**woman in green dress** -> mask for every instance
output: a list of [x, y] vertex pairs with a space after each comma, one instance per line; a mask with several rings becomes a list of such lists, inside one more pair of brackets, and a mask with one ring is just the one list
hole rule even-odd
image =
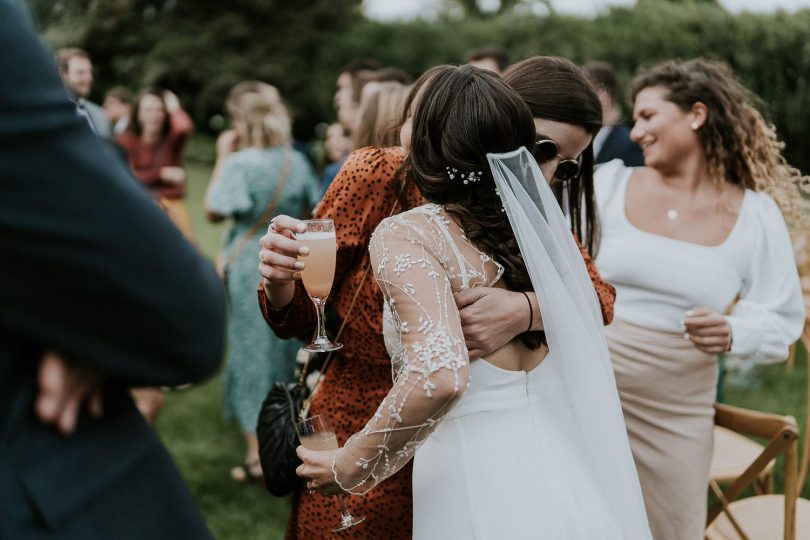
[[259, 239], [268, 229], [262, 216], [284, 214], [305, 217], [317, 201], [320, 193], [316, 175], [307, 159], [291, 147], [291, 123], [290, 116], [276, 88], [258, 81], [247, 81], [234, 86], [225, 104], [234, 128], [221, 134], [217, 142], [217, 160], [205, 201], [208, 220], [216, 222], [229, 218], [233, 220], [221, 257], [229, 303], [227, 359], [224, 386], [224, 409], [226, 418], [238, 420], [245, 437], [245, 456], [242, 464], [232, 469], [231, 476], [239, 482], [262, 479], [255, 428], [261, 403], [273, 383], [293, 380], [296, 353], [300, 344], [294, 340], [279, 340], [269, 329], [256, 305], [257, 259]]

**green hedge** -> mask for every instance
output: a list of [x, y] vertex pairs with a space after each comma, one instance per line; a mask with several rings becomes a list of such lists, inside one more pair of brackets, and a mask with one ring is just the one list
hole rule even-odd
[[[469, 49], [488, 44], [504, 45], [516, 60], [537, 54], [558, 54], [579, 62], [597, 59], [613, 63], [627, 82], [639, 66], [664, 59], [704, 56], [728, 61], [746, 85], [761, 96], [763, 112], [775, 123], [786, 143], [790, 162], [810, 173], [810, 158], [803, 150], [810, 147], [810, 94], [807, 90], [810, 69], [810, 12], [732, 15], [711, 3], [674, 3], [661, 0], [646, 0], [633, 8], [614, 8], [593, 19], [556, 15], [541, 16], [514, 11], [491, 18], [455, 18], [448, 15], [437, 20], [385, 23], [362, 18], [358, 0], [312, 0], [302, 3], [279, 0], [150, 0], [107, 0], [100, 2], [29, 0], [51, 46], [74, 44], [89, 49], [97, 66], [98, 93], [113, 84], [123, 83], [134, 88], [149, 83], [161, 83], [177, 91], [204, 131], [211, 116], [220, 112], [228, 87], [245, 78], [262, 78], [278, 86], [294, 108], [297, 136], [311, 139], [316, 123], [333, 118], [332, 101], [334, 81], [340, 66], [355, 57], [375, 57], [384, 64], [402, 67], [415, 76], [436, 63], [458, 63]], [[52, 10], [57, 4], [63, 7], [59, 14]]]

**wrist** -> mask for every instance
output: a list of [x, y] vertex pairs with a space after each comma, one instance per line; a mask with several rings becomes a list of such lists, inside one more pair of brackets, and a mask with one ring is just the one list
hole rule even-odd
[[542, 315], [536, 293], [532, 292], [527, 292], [527, 295], [530, 301], [532, 308], [532, 331], [544, 331], [544, 327]]
[[533, 330], [534, 324], [534, 310], [531, 299], [528, 293], [522, 291], [521, 294], [524, 298], [526, 306], [524, 308], [524, 312], [526, 315], [524, 318], [524, 330], [521, 330], [521, 332], [528, 332]]
[[265, 278], [263, 284], [264, 293], [268, 301], [270, 307], [274, 309], [281, 309], [287, 306], [293, 299], [295, 292], [295, 283], [287, 281], [280, 283], [275, 283]]

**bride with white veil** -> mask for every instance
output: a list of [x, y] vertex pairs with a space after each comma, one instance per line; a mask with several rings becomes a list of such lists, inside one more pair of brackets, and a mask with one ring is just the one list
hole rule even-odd
[[[348, 493], [362, 495], [414, 458], [414, 538], [451, 538], [646, 539], [650, 535], [604, 337], [598, 302], [581, 256], [556, 200], [527, 147], [533, 147], [535, 131], [529, 110], [517, 94], [496, 77], [476, 68], [444, 66], [430, 70], [417, 82], [418, 94], [409, 127], [410, 153], [405, 165], [405, 181], [415, 181], [429, 203], [382, 221], [370, 244], [373, 271], [385, 296], [384, 321], [386, 344], [392, 359], [394, 386], [372, 419], [338, 451], [320, 452], [298, 448], [303, 464], [298, 471], [311, 488], [325, 494]], [[477, 286], [503, 287], [518, 291], [534, 290], [542, 307], [545, 334], [528, 331], [485, 358], [469, 361], [453, 293]]]

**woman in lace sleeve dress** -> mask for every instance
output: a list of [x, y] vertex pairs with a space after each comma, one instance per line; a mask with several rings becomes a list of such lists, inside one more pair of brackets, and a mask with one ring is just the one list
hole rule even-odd
[[[384, 295], [384, 336], [393, 367], [394, 384], [368, 422], [337, 451], [321, 452], [297, 449], [304, 463], [297, 471], [310, 488], [325, 494], [350, 493], [363, 496], [414, 458], [414, 538], [645, 538], [649, 535], [609, 365], [594, 365], [608, 398], [596, 405], [611, 410], [613, 420], [606, 430], [622, 451], [627, 477], [615, 485], [622, 497], [624, 510], [617, 510], [603, 484], [598, 488], [589, 435], [579, 431], [565, 366], [567, 361], [539, 332], [527, 331], [484, 357], [470, 362], [453, 294], [475, 287], [494, 286], [516, 291], [531, 290], [532, 282], [487, 162], [487, 154], [534, 148], [535, 128], [529, 109], [520, 97], [498, 78], [478, 68], [441, 66], [426, 73], [418, 82], [413, 115], [401, 129], [403, 144], [411, 148], [404, 168], [429, 203], [383, 221], [376, 230], [370, 246], [372, 269]], [[564, 228], [557, 240], [577, 254], [573, 239]], [[589, 145], [592, 137], [583, 130], [576, 149], [581, 152]], [[590, 288], [591, 322], [597, 322], [596, 296]], [[587, 280], [583, 260], [577, 255], [578, 272]], [[603, 343], [599, 335], [582, 338]], [[601, 322], [590, 330], [600, 334]], [[563, 219], [556, 201], [553, 210]], [[550, 322], [556, 314], [544, 313]]]

